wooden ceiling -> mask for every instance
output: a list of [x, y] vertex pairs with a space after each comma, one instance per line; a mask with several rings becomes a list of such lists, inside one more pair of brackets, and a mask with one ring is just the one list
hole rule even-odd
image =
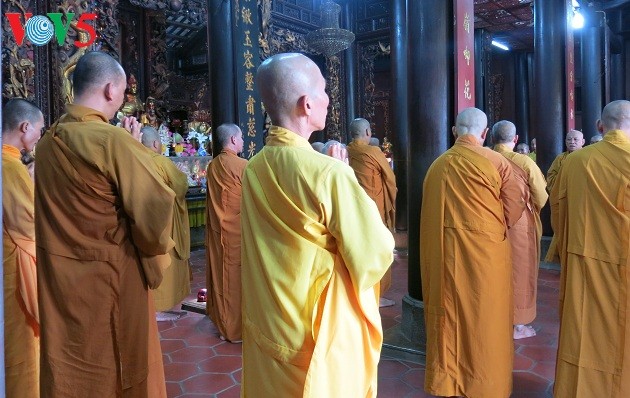
[[475, 20], [475, 28], [482, 28], [492, 33], [494, 39], [502, 43], [515, 50], [533, 50], [533, 40], [534, 36], [533, 27], [533, 0], [474, 0]]

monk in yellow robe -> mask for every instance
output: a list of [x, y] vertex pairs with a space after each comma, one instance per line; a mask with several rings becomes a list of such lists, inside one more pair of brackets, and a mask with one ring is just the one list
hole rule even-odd
[[[395, 203], [397, 190], [395, 176], [385, 156], [379, 147], [370, 145], [370, 139], [372, 135], [370, 124], [366, 119], [357, 118], [350, 124], [349, 128], [353, 141], [347, 146], [349, 163], [354, 171], [358, 181], [371, 199], [375, 201], [383, 222], [392, 232], [395, 227]], [[380, 306], [394, 305], [394, 301], [381, 296], [392, 286], [391, 267], [380, 282]]]
[[165, 312], [181, 302], [190, 292], [190, 270], [189, 266], [190, 250], [190, 230], [187, 205], [186, 204], [186, 194], [188, 190], [188, 183], [186, 174], [179, 170], [171, 160], [162, 155], [162, 145], [158, 131], [154, 127], [146, 126], [141, 129], [141, 143], [152, 151], [152, 158], [155, 163], [156, 170], [166, 183], [175, 192], [175, 204], [173, 212], [173, 222], [171, 236], [175, 243], [175, 247], [170, 251], [171, 265], [163, 271], [162, 283], [152, 293], [157, 312], [157, 320], [175, 320], [181, 315]]
[[424, 182], [420, 231], [421, 272], [427, 339], [425, 390], [431, 394], [441, 396], [463, 396], [473, 398], [508, 398], [512, 390], [513, 347], [513, 306], [511, 253], [506, 230], [518, 221], [526, 204], [524, 187], [515, 181], [510, 160], [482, 145], [488, 130], [486, 114], [476, 108], [465, 108], [457, 117], [453, 132], [457, 139], [455, 145], [435, 160], [429, 169]]
[[223, 149], [209, 164], [207, 170], [207, 197], [206, 252], [207, 258], [206, 281], [208, 296], [206, 307], [208, 316], [218, 328], [221, 338], [235, 343], [242, 341], [241, 276], [241, 203], [242, 177], [247, 161], [236, 155], [243, 151], [243, 134], [236, 124], [222, 124], [216, 129], [215, 136]]
[[11, 99], [2, 110], [2, 184], [3, 236], [4, 318], [5, 397], [28, 398], [39, 397], [39, 320], [36, 268], [34, 210], [34, 185], [26, 166], [21, 161], [21, 151], [30, 152], [40, 137], [44, 124], [44, 119], [40, 110], [28, 101], [21, 99]]
[[542, 234], [542, 224], [540, 218], [540, 212], [548, 198], [545, 179], [541, 171], [533, 160], [527, 156], [513, 151], [518, 139], [515, 124], [504, 120], [494, 124], [492, 131], [495, 145], [494, 149], [512, 162], [513, 169], [517, 180], [522, 181], [526, 185], [527, 205], [517, 223], [508, 230], [508, 237], [512, 251], [512, 261], [513, 271], [512, 275], [514, 295], [514, 339], [520, 339], [535, 336], [536, 332], [529, 324], [536, 318], [537, 279], [540, 255], [540, 241]]
[[[150, 152], [124, 129], [108, 124], [124, 100], [125, 74], [121, 66], [109, 55], [99, 52], [89, 52], [80, 58], [73, 73], [74, 103], [66, 105], [66, 111], [38, 143], [35, 198], [38, 290], [41, 327], [41, 370], [40, 389], [42, 397], [135, 397], [142, 398], [167, 397], [153, 302], [147, 289], [159, 287], [163, 270], [170, 265], [169, 251], [175, 246], [170, 236], [175, 195], [155, 169]], [[138, 137], [141, 125], [135, 118], [122, 121]]]
[[[567, 150], [556, 157], [552, 163], [547, 173], [547, 189], [549, 193], [551, 193], [557, 177], [565, 160], [570, 153], [580, 149], [584, 146], [585, 141], [581, 132], [577, 130], [570, 130], [565, 139]], [[554, 233], [549, 248], [545, 257], [545, 262], [559, 262], [557, 244], [557, 239]]]
[[561, 267], [560, 288], [560, 328], [554, 390], [554, 398], [581, 398], [594, 397], [623, 398], [630, 397], [630, 271], [629, 262], [630, 212], [630, 101], [619, 100], [609, 103], [602, 111], [601, 122], [606, 132], [603, 141], [589, 146], [567, 157], [551, 193], [552, 223], [557, 236]]
[[352, 169], [338, 158], [340, 146], [333, 146], [333, 158], [314, 151], [308, 141], [311, 132], [324, 129], [329, 100], [325, 90], [325, 80], [316, 64], [302, 54], [277, 54], [264, 61], [257, 70], [257, 83], [266, 109], [272, 121], [265, 147], [248, 162], [243, 177], [242, 203], [243, 363], [242, 396], [259, 398], [278, 397], [375, 397], [377, 392], [377, 369], [382, 341], [382, 329], [375, 288], [393, 260], [394, 238], [382, 222], [376, 205], [358, 183]]

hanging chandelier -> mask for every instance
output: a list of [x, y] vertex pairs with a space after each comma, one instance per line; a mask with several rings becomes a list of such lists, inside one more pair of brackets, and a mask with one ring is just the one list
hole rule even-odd
[[306, 38], [306, 42], [311, 49], [328, 57], [348, 48], [355, 39], [355, 35], [349, 30], [339, 28], [339, 23], [340, 5], [330, 0], [324, 0], [321, 6], [321, 11], [322, 27], [307, 34]]

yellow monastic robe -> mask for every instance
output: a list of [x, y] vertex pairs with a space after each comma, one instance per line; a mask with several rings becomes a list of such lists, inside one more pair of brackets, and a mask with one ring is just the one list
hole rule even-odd
[[241, 201], [242, 177], [247, 161], [239, 157], [231, 150], [225, 149], [210, 162], [207, 169], [207, 205], [206, 244], [207, 266], [206, 277], [208, 293], [207, 306], [207, 313], [219, 330], [220, 334], [230, 341], [242, 340], [241, 277]]
[[506, 235], [508, 227], [513, 225], [521, 217], [525, 204], [525, 188], [515, 181], [511, 164], [506, 158], [488, 148], [481, 147], [473, 135], [465, 135], [458, 138], [454, 146], [438, 158], [429, 168], [424, 182], [420, 234], [422, 284], [427, 335], [427, 349], [425, 391], [440, 396], [465, 396], [471, 398], [509, 397], [512, 389], [513, 339], [512, 268], [510, 246]]
[[[556, 157], [552, 163], [547, 173], [547, 191], [551, 194], [554, 185], [557, 177], [561, 169], [562, 164], [569, 154], [569, 152], [563, 152]], [[557, 243], [557, 239], [554, 229], [554, 234], [551, 241], [547, 252], [545, 258], [545, 262], [559, 262]]]
[[374, 288], [393, 261], [394, 238], [382, 222], [376, 205], [359, 185], [351, 168], [343, 162], [314, 151], [307, 140], [284, 128], [271, 126], [265, 147], [250, 160], [244, 172], [242, 198], [243, 364], [242, 396], [247, 397], [309, 397], [318, 398], [375, 397], [377, 390], [377, 369], [382, 341], [381, 320]]
[[557, 177], [564, 161], [570, 153], [568, 152], [563, 152], [556, 157], [549, 168], [547, 174], [547, 188], [548, 192], [551, 192], [555, 183]]
[[163, 271], [170, 263], [169, 251], [175, 246], [171, 238], [174, 201], [174, 194], [156, 171], [150, 153], [125, 130], [108, 124], [106, 116], [92, 109], [76, 105], [66, 105], [67, 112], [51, 128], [38, 143], [35, 198], [38, 290], [40, 297], [41, 343], [41, 397], [125, 397], [151, 398], [165, 394], [164, 374], [159, 372], [160, 367], [149, 367], [150, 358], [161, 357], [155, 317], [148, 289], [158, 287]]
[[575, 152], [567, 158], [552, 192], [552, 224], [557, 237], [561, 266], [560, 291], [560, 328], [554, 394], [558, 398], [589, 398], [593, 397], [622, 398], [630, 397], [630, 241], [630, 141], [623, 131], [614, 130], [608, 132], [601, 141]]
[[[364, 189], [368, 195], [377, 205], [382, 220], [389, 229], [393, 231], [395, 227], [395, 202], [397, 190], [395, 176], [385, 156], [379, 147], [366, 144], [360, 142], [354, 141], [347, 146], [349, 163], [354, 171], [359, 183]], [[380, 283], [380, 295], [388, 291], [391, 286], [392, 280], [390, 267], [386, 273]]]
[[542, 226], [540, 218], [540, 212], [548, 198], [544, 176], [534, 161], [526, 155], [515, 153], [507, 145], [499, 144], [493, 148], [512, 162], [515, 175], [523, 175], [517, 180], [524, 180], [527, 186], [527, 205], [517, 223], [508, 230], [508, 238], [511, 243], [513, 272], [512, 276], [514, 293], [514, 325], [527, 324], [533, 321], [536, 315], [537, 280], [540, 255], [540, 241], [542, 234]]
[[39, 397], [39, 321], [37, 289], [34, 215], [34, 186], [26, 168], [21, 162], [19, 149], [8, 145], [2, 145], [3, 254], [4, 294], [4, 341], [6, 397], [15, 398], [28, 398]]
[[156, 311], [164, 311], [170, 309], [182, 301], [190, 292], [190, 272], [189, 268], [190, 248], [190, 230], [188, 212], [186, 202], [186, 195], [188, 188], [188, 183], [186, 174], [179, 170], [171, 160], [162, 155], [151, 152], [157, 171], [166, 183], [175, 193], [175, 205], [173, 213], [173, 222], [171, 236], [175, 243], [175, 247], [170, 251], [171, 265], [163, 271], [163, 278], [160, 286], [153, 291], [153, 295]]

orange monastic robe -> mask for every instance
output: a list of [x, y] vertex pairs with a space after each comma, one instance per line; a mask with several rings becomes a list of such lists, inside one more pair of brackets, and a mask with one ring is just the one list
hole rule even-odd
[[481, 147], [473, 135], [465, 135], [458, 138], [454, 146], [438, 158], [429, 168], [424, 182], [420, 237], [422, 284], [427, 335], [427, 350], [425, 388], [431, 394], [442, 396], [465, 396], [471, 398], [506, 398], [512, 391], [513, 343], [512, 267], [510, 246], [506, 235], [508, 227], [513, 225], [521, 217], [525, 204], [525, 190], [514, 179], [511, 163], [504, 157], [488, 148]]
[[34, 186], [26, 167], [21, 163], [19, 150], [13, 146], [2, 145], [2, 179], [3, 235], [4, 313], [5, 330], [4, 338], [6, 397], [15, 398], [39, 398], [39, 320], [37, 290], [34, 213]]
[[[366, 144], [360, 142], [354, 141], [347, 146], [348, 151], [349, 163], [354, 171], [358, 181], [370, 198], [376, 202], [382, 220], [389, 229], [393, 231], [395, 224], [395, 202], [397, 190], [395, 176], [385, 156], [379, 147]], [[391, 268], [389, 268], [380, 283], [380, 295], [390, 289], [392, 283]]]
[[190, 292], [190, 273], [189, 269], [190, 247], [190, 230], [188, 212], [186, 202], [186, 195], [188, 188], [188, 183], [186, 174], [179, 170], [171, 160], [160, 154], [152, 153], [153, 159], [156, 165], [156, 169], [166, 183], [175, 193], [175, 205], [173, 213], [173, 222], [171, 236], [175, 243], [175, 247], [170, 251], [171, 265], [163, 271], [163, 280], [159, 287], [153, 291], [156, 311], [164, 311], [170, 309], [182, 301]]
[[608, 131], [601, 141], [575, 152], [566, 159], [551, 195], [552, 221], [557, 238], [561, 266], [560, 289], [560, 327], [554, 391], [555, 398], [589, 398], [593, 397], [622, 398], [630, 397], [630, 156], [630, 141], [622, 130]]
[[231, 150], [225, 149], [209, 163], [207, 171], [207, 214], [206, 239], [208, 267], [206, 274], [208, 292], [207, 307], [207, 313], [219, 330], [220, 334], [230, 341], [242, 340], [241, 281], [241, 226], [240, 222], [241, 204], [242, 177], [247, 161], [239, 157]]
[[[552, 163], [547, 173], [547, 191], [551, 193], [557, 177], [561, 169], [563, 163], [569, 154], [569, 152], [563, 152], [556, 157]], [[545, 258], [545, 262], [559, 262], [558, 253], [557, 243], [557, 239], [554, 230], [554, 236], [553, 236]]]
[[533, 321], [536, 316], [537, 280], [540, 255], [540, 241], [542, 234], [542, 226], [540, 218], [540, 211], [547, 201], [548, 197], [544, 175], [533, 160], [528, 156], [514, 152], [506, 145], [498, 144], [493, 149], [512, 161], [515, 174], [519, 176], [517, 180], [522, 181], [526, 184], [527, 198], [527, 205], [517, 223], [508, 230], [508, 238], [510, 242], [512, 251], [514, 302], [514, 325], [527, 324]]
[[153, 398], [166, 396], [164, 374], [161, 370], [161, 355], [153, 302], [148, 289], [157, 287], [162, 280], [162, 269], [170, 265], [169, 251], [175, 246], [170, 236], [175, 195], [156, 171], [149, 151], [126, 131], [109, 124], [105, 115], [93, 109], [71, 104], [66, 107], [67, 112], [51, 128], [38, 143], [35, 198], [38, 289], [41, 326], [41, 396], [45, 398], [70, 397], [114, 397]]

